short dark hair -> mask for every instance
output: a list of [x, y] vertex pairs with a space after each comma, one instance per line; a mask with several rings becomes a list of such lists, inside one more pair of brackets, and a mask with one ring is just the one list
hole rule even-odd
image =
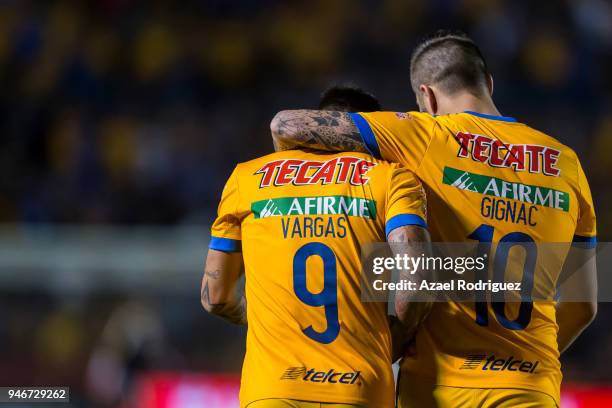
[[376, 97], [360, 88], [351, 84], [346, 85], [333, 85], [323, 92], [318, 108], [321, 110], [330, 110], [348, 112], [370, 112], [382, 110], [380, 104]]
[[411, 57], [410, 67], [411, 85], [416, 94], [421, 84], [436, 85], [445, 92], [451, 95], [460, 91], [467, 91], [478, 95], [486, 91], [488, 72], [486, 61], [478, 47], [465, 33], [457, 31], [440, 30], [425, 38], [414, 50]]

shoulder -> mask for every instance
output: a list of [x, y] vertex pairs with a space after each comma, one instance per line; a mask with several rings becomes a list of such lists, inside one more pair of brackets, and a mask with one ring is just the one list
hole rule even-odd
[[582, 188], [580, 185], [581, 181], [582, 168], [579, 157], [575, 150], [554, 137], [536, 129], [530, 127], [526, 125], [526, 127], [532, 134], [533, 143], [553, 150], [552, 154], [556, 157], [556, 166], [560, 171], [559, 176], [568, 182], [578, 190]]
[[565, 159], [566, 163], [569, 162], [578, 166], [580, 162], [578, 155], [574, 149], [567, 145], [561, 142], [556, 138], [550, 135], [526, 125], [524, 126], [532, 133], [533, 143], [545, 146], [548, 148], [557, 150], [562, 159]]

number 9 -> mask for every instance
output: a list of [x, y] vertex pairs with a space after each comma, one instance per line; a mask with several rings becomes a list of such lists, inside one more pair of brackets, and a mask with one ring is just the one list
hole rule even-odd
[[[337, 291], [337, 276], [336, 257], [333, 251], [327, 246], [321, 243], [313, 242], [304, 245], [296, 252], [293, 262], [293, 284], [294, 292], [301, 302], [309, 306], [317, 307], [324, 306], [327, 327], [325, 331], [319, 332], [313, 329], [312, 325], [303, 330], [303, 334], [316, 341], [325, 344], [333, 342], [338, 336], [340, 329], [340, 324], [338, 318]], [[306, 274], [306, 263], [308, 258], [314, 255], [321, 257], [323, 262], [324, 284], [323, 290], [317, 293], [308, 292]]]

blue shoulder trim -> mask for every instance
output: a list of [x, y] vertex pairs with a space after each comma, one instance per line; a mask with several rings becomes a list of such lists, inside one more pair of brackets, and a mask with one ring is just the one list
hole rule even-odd
[[362, 116], [357, 113], [349, 113], [353, 121], [357, 127], [359, 131], [363, 141], [367, 149], [371, 155], [378, 159], [382, 159], [381, 158], [380, 150], [375, 136], [369, 124]]
[[572, 244], [573, 243], [577, 244], [581, 244], [578, 246], [584, 248], [588, 249], [595, 248], [597, 244], [597, 240], [596, 236], [588, 237], [586, 236], [574, 235]]
[[209, 249], [212, 249], [225, 252], [241, 252], [241, 241], [227, 238], [215, 237], [214, 236], [210, 238]]
[[516, 118], [505, 116], [492, 115], [471, 111], [464, 111], [464, 113], [480, 117], [487, 119], [502, 121], [509, 122], [518, 122]]
[[421, 216], [414, 214], [398, 214], [393, 217], [386, 222], [385, 232], [387, 237], [390, 232], [399, 227], [407, 225], [416, 225], [427, 229], [427, 225], [425, 221]]

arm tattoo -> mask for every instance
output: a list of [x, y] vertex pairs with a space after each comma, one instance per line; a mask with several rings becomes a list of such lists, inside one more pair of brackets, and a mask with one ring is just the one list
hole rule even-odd
[[428, 236], [427, 230], [423, 228], [414, 226], [405, 226], [403, 227], [395, 228], [388, 234], [388, 243], [407, 244], [412, 248], [410, 252], [427, 251], [430, 244], [430, 239]]
[[298, 148], [306, 148], [329, 151], [352, 151], [368, 153], [368, 151], [354, 122], [348, 112], [307, 110], [280, 111], [271, 122], [271, 129], [276, 150], [288, 150]]
[[202, 302], [207, 311], [212, 314], [216, 315], [232, 323], [242, 325], [247, 324], [246, 303], [246, 299], [243, 292], [236, 294], [237, 299], [228, 302], [218, 303], [211, 303], [209, 287], [209, 279], [217, 280], [220, 276], [220, 271], [205, 271], [204, 284], [202, 288], [201, 295]]
[[202, 288], [201, 296], [202, 302], [204, 306], [210, 306], [211, 304], [210, 300], [209, 287], [208, 279], [206, 279], [205, 283]]
[[[430, 240], [428, 236], [427, 231], [423, 228], [411, 226], [406, 226], [404, 227], [396, 228], [389, 233], [388, 242], [392, 244], [392, 248], [395, 253], [406, 254], [411, 257], [419, 257], [422, 255], [428, 255], [431, 251]], [[400, 280], [410, 280], [414, 281], [426, 278], [423, 275], [424, 271], [419, 271], [415, 274], [412, 272], [401, 269], [399, 277]]]
[[[424, 228], [412, 226], [403, 226], [395, 229], [389, 233], [388, 240], [395, 254], [406, 254], [411, 257], [420, 257], [422, 254], [427, 255], [431, 254], [431, 244], [429, 235]], [[433, 299], [424, 299], [426, 298], [413, 299], [414, 294], [409, 291], [398, 291], [395, 295], [395, 308], [399, 319], [404, 326], [406, 330], [412, 334], [426, 317], [431, 309]], [[428, 272], [422, 269], [415, 272], [400, 269], [398, 279], [401, 281], [411, 281], [419, 288], [421, 281], [429, 279], [425, 275]]]
[[206, 270], [205, 272], [205, 276], [207, 276], [211, 278], [216, 280], [220, 278], [221, 272], [220, 270], [214, 270], [210, 271]]

